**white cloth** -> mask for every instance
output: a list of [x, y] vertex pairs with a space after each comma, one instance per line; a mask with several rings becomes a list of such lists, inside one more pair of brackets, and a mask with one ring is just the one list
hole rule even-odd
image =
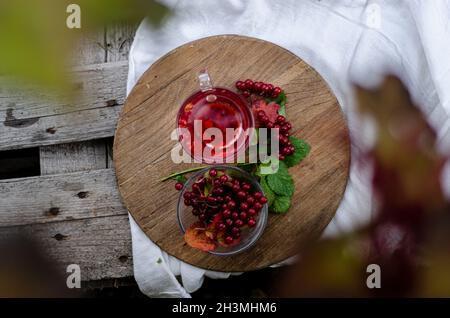
[[[392, 73], [400, 77], [408, 87], [414, 100], [422, 109], [438, 132], [440, 150], [450, 154], [450, 1], [440, 0], [407, 1], [377, 0], [302, 0], [218, 0], [214, 1], [194, 0], [164, 0], [172, 10], [172, 14], [161, 28], [156, 28], [144, 20], [138, 29], [130, 52], [128, 84], [126, 88], [129, 92], [143, 72], [163, 54], [189, 41], [216, 34], [238, 34], [251, 36], [270, 41], [290, 50], [316, 69], [331, 87], [347, 117], [352, 141], [352, 161], [349, 181], [344, 197], [335, 217], [323, 233], [328, 236], [351, 230], [371, 219], [370, 171], [364, 170], [357, 163], [362, 150], [370, 144], [370, 133], [355, 114], [351, 83], [355, 82], [368, 88], [379, 82], [383, 74]], [[130, 217], [133, 245], [134, 271], [136, 280], [142, 292], [151, 297], [186, 297], [201, 286], [204, 276], [215, 278], [227, 278], [230, 274], [207, 271], [188, 265], [162, 252], [140, 229]], [[444, 187], [450, 195], [450, 167], [447, 166]], [[176, 276], [181, 276], [181, 281], [176, 280]]]

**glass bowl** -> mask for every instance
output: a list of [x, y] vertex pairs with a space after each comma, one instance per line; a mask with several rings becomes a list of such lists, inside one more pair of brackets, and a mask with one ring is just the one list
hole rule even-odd
[[[213, 168], [219, 171], [225, 172], [228, 175], [239, 180], [248, 182], [251, 186], [251, 191], [254, 192], [258, 191], [265, 195], [262, 188], [255, 178], [242, 169], [233, 166], [217, 165], [213, 165], [200, 170], [191, 176], [185, 184], [183, 189], [180, 191], [177, 208], [177, 216], [179, 225], [183, 233], [194, 223], [199, 221], [198, 217], [192, 214], [192, 207], [185, 205], [183, 196], [186, 191], [190, 191], [195, 181], [201, 176]], [[255, 244], [262, 234], [266, 226], [268, 217], [268, 204], [266, 203], [255, 217], [256, 225], [251, 228], [247, 226], [242, 229], [241, 236], [241, 240], [237, 245], [226, 247], [218, 245], [214, 251], [207, 252], [214, 255], [227, 256], [234, 255], [244, 251]], [[235, 209], [239, 212], [239, 208]]]

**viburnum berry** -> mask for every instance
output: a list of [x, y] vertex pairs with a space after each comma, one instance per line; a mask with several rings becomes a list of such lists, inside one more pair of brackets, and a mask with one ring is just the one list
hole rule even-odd
[[253, 219], [249, 219], [247, 223], [249, 227], [254, 227], [256, 225], [256, 221]]
[[266, 204], [268, 201], [266, 197], [264, 196], [260, 198], [259, 201], [261, 204]]
[[263, 83], [261, 82], [255, 82], [254, 85], [254, 89], [256, 93], [257, 93], [261, 92]]
[[272, 92], [272, 93], [271, 97], [274, 98], [276, 98], [281, 94], [282, 90], [280, 87], [275, 87]]
[[236, 88], [239, 90], [241, 90], [245, 89], [245, 83], [242, 81], [237, 81], [235, 84]]
[[228, 209], [226, 209], [222, 211], [222, 214], [224, 218], [229, 218], [231, 215], [231, 211]]
[[277, 123], [281, 124], [285, 122], [286, 118], [284, 116], [280, 115], [278, 115], [276, 119]]
[[229, 179], [227, 175], [223, 175], [222, 176], [221, 175], [219, 179], [222, 183], [226, 183]]
[[248, 97], [250, 97], [251, 93], [249, 90], [244, 90], [242, 93], [243, 96], [247, 98]]
[[229, 236], [225, 237], [225, 243], [228, 244], [232, 244], [234, 239], [233, 238], [232, 236]]
[[209, 175], [212, 177], [216, 177], [217, 175], [217, 170], [213, 168], [214, 169], [210, 169], [209, 171]]
[[182, 190], [184, 186], [183, 183], [179, 182], [178, 181], [175, 185], [175, 189], [178, 191]]
[[245, 88], [249, 91], [255, 90], [254, 89], [254, 82], [250, 79], [246, 79], [244, 83], [245, 83]]

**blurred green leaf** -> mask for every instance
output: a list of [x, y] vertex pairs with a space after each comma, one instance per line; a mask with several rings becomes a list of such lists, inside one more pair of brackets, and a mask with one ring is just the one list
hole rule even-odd
[[106, 24], [124, 21], [135, 22], [147, 16], [155, 25], [159, 25], [168, 13], [168, 8], [151, 0], [99, 0], [95, 1], [81, 0], [75, 2], [81, 9], [81, 29], [69, 29], [65, 23], [69, 15], [66, 11], [67, 6], [73, 2], [64, 0], [60, 1], [42, 0], [31, 1], [19, 0], [0, 2], [0, 38], [2, 45], [0, 52], [0, 74], [23, 79], [29, 82], [35, 83], [54, 88], [66, 88], [70, 87], [67, 75], [70, 54], [73, 50], [78, 38], [97, 29], [103, 30]]

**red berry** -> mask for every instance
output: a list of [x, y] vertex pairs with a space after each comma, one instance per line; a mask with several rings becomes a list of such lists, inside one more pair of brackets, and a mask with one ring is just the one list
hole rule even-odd
[[232, 244], [233, 242], [233, 238], [232, 236], [229, 236], [225, 237], [225, 243], [228, 244]]
[[250, 184], [246, 183], [243, 183], [241, 188], [242, 188], [243, 191], [249, 191], [251, 187]]
[[231, 227], [233, 224], [233, 220], [229, 219], [226, 219], [225, 222], [228, 227]]
[[235, 183], [232, 187], [232, 190], [235, 192], [239, 192], [240, 190], [240, 185], [236, 184]]
[[287, 137], [283, 135], [280, 135], [279, 138], [280, 143], [285, 144], [287, 144], [289, 141]]
[[272, 90], [273, 92], [274, 86], [271, 84], [267, 84], [267, 89], [266, 94], [267, 92], [268, 96], [271, 96]]
[[248, 204], [246, 202], [242, 202], [240, 205], [240, 209], [244, 211], [248, 209]]
[[218, 176], [217, 175], [217, 170], [213, 168], [209, 171], [209, 175], [212, 177]]
[[216, 203], [217, 201], [218, 200], [214, 197], [210, 196], [207, 197], [207, 202], [212, 203]]
[[256, 211], [262, 210], [261, 209], [262, 207], [261, 203], [257, 202], [256, 202], [253, 207]]
[[184, 188], [182, 187], [184, 186], [183, 183], [179, 182], [178, 181], [175, 185], [175, 189], [178, 191], [179, 191]]
[[264, 195], [260, 192], [255, 192], [253, 195], [255, 199], [258, 199], [262, 197]]
[[249, 90], [246, 90], [242, 92], [242, 95], [247, 98], [248, 97], [250, 97], [251, 93]]
[[236, 240], [237, 239], [239, 238], [241, 233], [239, 232], [235, 233], [234, 232], [233, 236]]
[[241, 90], [245, 87], [245, 83], [242, 81], [237, 81], [235, 84], [236, 88], [240, 90]]
[[254, 85], [254, 91], [259, 93], [262, 89], [262, 87], [263, 83], [261, 82], [255, 82]]
[[273, 98], [277, 98], [280, 94], [282, 91], [283, 90], [279, 87], [275, 87], [272, 92], [272, 96]]
[[281, 162], [282, 161], [285, 159], [285, 156], [281, 154], [278, 156], [278, 158]]
[[256, 221], [252, 218], [250, 219], [249, 219], [247, 223], [249, 227], [254, 227], [256, 225]]
[[243, 191], [238, 191], [240, 192], [236, 192], [238, 193], [236, 194], [238, 198], [242, 200], [243, 199], [246, 197], [246, 193]]
[[[223, 183], [227, 182], [229, 179], [227, 175], [223, 175], [221, 176], [220, 176], [219, 180]], [[223, 192], [223, 189], [222, 190]]]
[[250, 208], [247, 212], [247, 213], [249, 216], [253, 216], [256, 215], [256, 210], [252, 208]]
[[266, 204], [268, 201], [268, 199], [264, 196], [260, 198], [259, 201], [261, 204]]
[[192, 194], [191, 192], [187, 191], [183, 194], [183, 198], [186, 199], [190, 199]]
[[229, 201], [227, 204], [230, 209], [231, 209], [235, 208], [236, 204], [234, 201]]
[[280, 115], [278, 115], [276, 120], [277, 122], [277, 123], [281, 124], [285, 122], [286, 118], [284, 116]]
[[186, 199], [185, 198], [184, 203], [186, 206], [190, 206], [192, 204], [191, 200]]
[[286, 122], [284, 125], [284, 128], [285, 126], [287, 130], [289, 130], [293, 127], [292, 126], [290, 122]]
[[231, 211], [228, 209], [227, 209], [223, 211], [222, 214], [224, 218], [229, 218], [231, 215]]
[[261, 88], [261, 93], [264, 94], [269, 91], [269, 88], [267, 84], [263, 84]]
[[219, 230], [220, 231], [222, 231], [226, 229], [226, 225], [223, 223], [219, 223], [217, 227]]
[[245, 83], [245, 88], [250, 91], [254, 89], [254, 82], [250, 79], [246, 79], [244, 83]]
[[231, 218], [236, 220], [237, 219], [239, 218], [239, 214], [237, 212], [233, 212], [231, 215]]
[[227, 202], [229, 202], [233, 199], [232, 198], [230, 195], [226, 195], [224, 199], [226, 203]]
[[259, 118], [260, 121], [262, 125], [267, 125], [267, 122], [268, 124], [270, 120], [269, 119], [265, 114], [263, 117]]
[[238, 227], [234, 227], [231, 229], [231, 233], [233, 234], [240, 233], [240, 229]]
[[236, 225], [234, 226], [241, 227], [244, 225], [243, 221], [239, 219], [240, 220], [237, 220], [233, 223]]
[[206, 219], [206, 215], [203, 213], [199, 215], [199, 219], [202, 221], [204, 221]]
[[268, 122], [266, 125], [266, 128], [271, 129], [273, 128], [273, 123], [272, 122]]
[[251, 196], [248, 196], [246, 200], [246, 202], [250, 205], [254, 204], [255, 200], [255, 198]]
[[247, 213], [245, 212], [241, 212], [239, 216], [240, 219], [242, 220], [246, 220], [247, 218]]

